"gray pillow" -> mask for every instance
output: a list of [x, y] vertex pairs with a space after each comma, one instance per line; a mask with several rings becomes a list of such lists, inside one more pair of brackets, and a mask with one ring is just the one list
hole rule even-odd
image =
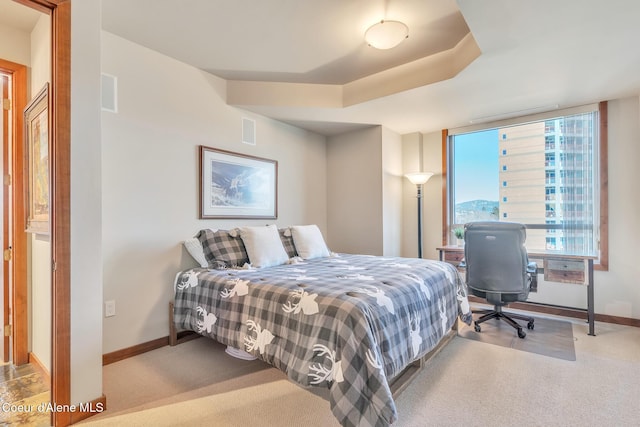
[[196, 237], [202, 244], [204, 254], [210, 268], [218, 269], [243, 267], [249, 260], [244, 244], [239, 235], [232, 236], [228, 230], [221, 230], [213, 231], [209, 229], [202, 229]]
[[291, 233], [289, 228], [282, 228], [278, 230], [284, 248], [289, 258], [297, 257], [297, 253]]

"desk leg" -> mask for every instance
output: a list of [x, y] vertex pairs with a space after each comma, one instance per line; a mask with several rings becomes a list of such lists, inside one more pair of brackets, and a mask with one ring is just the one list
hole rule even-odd
[[439, 261], [443, 261], [443, 255], [444, 251], [439, 251]]
[[588, 316], [589, 330], [588, 335], [595, 336], [595, 323], [594, 300], [594, 270], [593, 259], [588, 259], [588, 287], [587, 291], [588, 303], [588, 309], [587, 307]]

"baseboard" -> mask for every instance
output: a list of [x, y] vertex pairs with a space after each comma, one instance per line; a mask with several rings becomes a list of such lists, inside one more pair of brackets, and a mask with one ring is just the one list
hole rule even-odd
[[[150, 351], [169, 345], [169, 337], [167, 336], [126, 348], [109, 353], [103, 354], [103, 366], [113, 363]], [[188, 331], [184, 331], [178, 334], [179, 340], [180, 343], [188, 341], [192, 339], [199, 338], [201, 335], [196, 334], [195, 332]]]
[[624, 317], [607, 315], [601, 314], [595, 314], [595, 320], [607, 323], [617, 324], [629, 326], [640, 327], [640, 319], [628, 318]]
[[33, 352], [29, 352], [28, 355], [28, 362], [36, 367], [41, 370], [47, 384], [50, 384], [51, 382], [50, 372], [49, 371], [45, 366]]
[[102, 396], [89, 402], [81, 404], [75, 407], [73, 411], [70, 412], [70, 420], [71, 424], [74, 424], [100, 413], [106, 410], [106, 396], [103, 394]]
[[[585, 310], [576, 309], [539, 303], [527, 302], [516, 302], [508, 304], [511, 309], [519, 309], [532, 312], [582, 319], [586, 319], [587, 314]], [[640, 327], [640, 319], [629, 318], [595, 313], [595, 320], [607, 323], [629, 326]], [[486, 300], [470, 295], [468, 298], [470, 302], [487, 304]]]

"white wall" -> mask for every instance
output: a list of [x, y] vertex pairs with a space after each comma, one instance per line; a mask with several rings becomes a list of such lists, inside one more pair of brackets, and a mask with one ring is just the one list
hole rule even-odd
[[401, 251], [402, 209], [402, 145], [400, 136], [388, 129], [377, 126], [346, 133], [329, 138], [327, 156], [328, 174], [327, 179], [328, 197], [328, 242], [330, 249], [337, 252], [370, 254], [375, 255], [399, 256]]
[[51, 81], [51, 20], [49, 15], [41, 14], [30, 35], [30, 62], [31, 66], [30, 71], [30, 79], [31, 97], [35, 96], [43, 87], [46, 83]]
[[382, 185], [383, 245], [383, 255], [388, 256], [400, 256], [402, 250], [403, 208], [402, 204], [403, 188], [402, 137], [389, 129], [382, 127]]
[[[640, 180], [640, 169], [637, 164], [640, 157], [640, 104], [638, 96], [610, 101], [609, 108], [609, 271], [595, 271], [595, 313], [640, 319], [640, 287], [638, 281], [640, 270], [636, 252], [637, 242], [636, 236], [640, 234], [640, 194], [637, 190], [637, 184]], [[439, 132], [424, 135], [424, 155], [425, 169], [441, 174], [433, 177], [425, 186], [425, 210], [424, 249], [425, 257], [437, 259], [435, 247], [441, 245], [442, 221], [441, 166], [441, 136]], [[529, 300], [539, 302], [574, 307], [587, 308], [586, 288], [582, 285], [552, 283], [546, 282], [539, 276], [538, 293], [530, 293]], [[405, 183], [405, 225], [404, 232], [405, 240], [409, 241], [416, 230], [407, 212], [415, 211], [415, 197], [409, 201], [407, 186], [412, 186], [415, 195], [415, 186]], [[415, 135], [406, 135], [403, 139], [405, 169], [416, 165], [417, 146]], [[412, 256], [411, 248], [404, 244], [403, 249], [404, 256]], [[417, 221], [413, 213], [413, 222]]]
[[[102, 32], [102, 71], [118, 78], [118, 113], [102, 112], [102, 255], [104, 300], [116, 300], [116, 316], [103, 319], [104, 354], [168, 335], [168, 304], [173, 295], [173, 281], [177, 272], [196, 265], [182, 246], [182, 240], [194, 236], [201, 228], [229, 228], [237, 226], [275, 223], [281, 226], [316, 223], [326, 233], [326, 144], [325, 137], [244, 111], [227, 105], [224, 80], [109, 33]], [[279, 187], [278, 220], [198, 220], [198, 145], [207, 146], [277, 160]], [[256, 120], [256, 146], [241, 143], [242, 117]]]
[[102, 269], [101, 189], [100, 90], [100, 0], [72, 1], [71, 14], [71, 191], [71, 261], [71, 299], [70, 303], [71, 317], [71, 404], [77, 404], [99, 398], [102, 394]]
[[595, 292], [596, 312], [606, 314], [640, 319], [640, 265], [637, 252], [638, 243], [637, 238], [640, 234], [640, 192], [637, 187], [640, 180], [640, 169], [638, 165], [640, 158], [640, 109], [638, 97], [614, 100], [609, 102], [609, 169], [609, 272], [595, 272]]
[[29, 32], [17, 29], [0, 24], [0, 57], [1, 59], [28, 66], [30, 65], [31, 57], [30, 51], [31, 45], [31, 37]]
[[327, 152], [328, 223], [327, 242], [331, 250], [338, 252], [383, 255], [383, 216], [382, 205], [383, 201], [382, 162], [382, 127], [376, 126], [350, 132], [329, 138]]
[[425, 231], [423, 253], [425, 258], [432, 258], [437, 259], [437, 252], [435, 248], [441, 245], [442, 239], [442, 207], [438, 208], [442, 204], [442, 153], [441, 149], [442, 143], [441, 131], [423, 135], [424, 153], [432, 153], [423, 157], [424, 170], [434, 172], [434, 174], [424, 186], [425, 201], [434, 200], [440, 200], [440, 205], [436, 203], [426, 203], [423, 209], [423, 221], [424, 225], [423, 230]]
[[[435, 173], [423, 186], [422, 208], [423, 248], [423, 258], [437, 259], [436, 247], [441, 246], [442, 238], [442, 191], [441, 132], [435, 132], [421, 135], [417, 133], [408, 134], [402, 136], [403, 157], [402, 158], [404, 173], [421, 171]], [[405, 178], [403, 182], [403, 225], [402, 256], [411, 257], [416, 257], [418, 245], [417, 228], [417, 187]], [[422, 159], [419, 158], [422, 151]]]

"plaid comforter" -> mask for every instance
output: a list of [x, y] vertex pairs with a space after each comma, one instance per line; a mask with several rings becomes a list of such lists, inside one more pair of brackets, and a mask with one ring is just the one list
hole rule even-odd
[[244, 350], [286, 373], [291, 380], [303, 386], [329, 387], [331, 410], [343, 426], [387, 426], [398, 419], [388, 380], [396, 376], [407, 366], [433, 349], [451, 328], [458, 316], [469, 324], [471, 316], [465, 288], [454, 267], [445, 263], [423, 259], [341, 255], [263, 269], [243, 270], [210, 270], [197, 268], [180, 273], [176, 279], [175, 320], [177, 326], [208, 336], [221, 343]]

